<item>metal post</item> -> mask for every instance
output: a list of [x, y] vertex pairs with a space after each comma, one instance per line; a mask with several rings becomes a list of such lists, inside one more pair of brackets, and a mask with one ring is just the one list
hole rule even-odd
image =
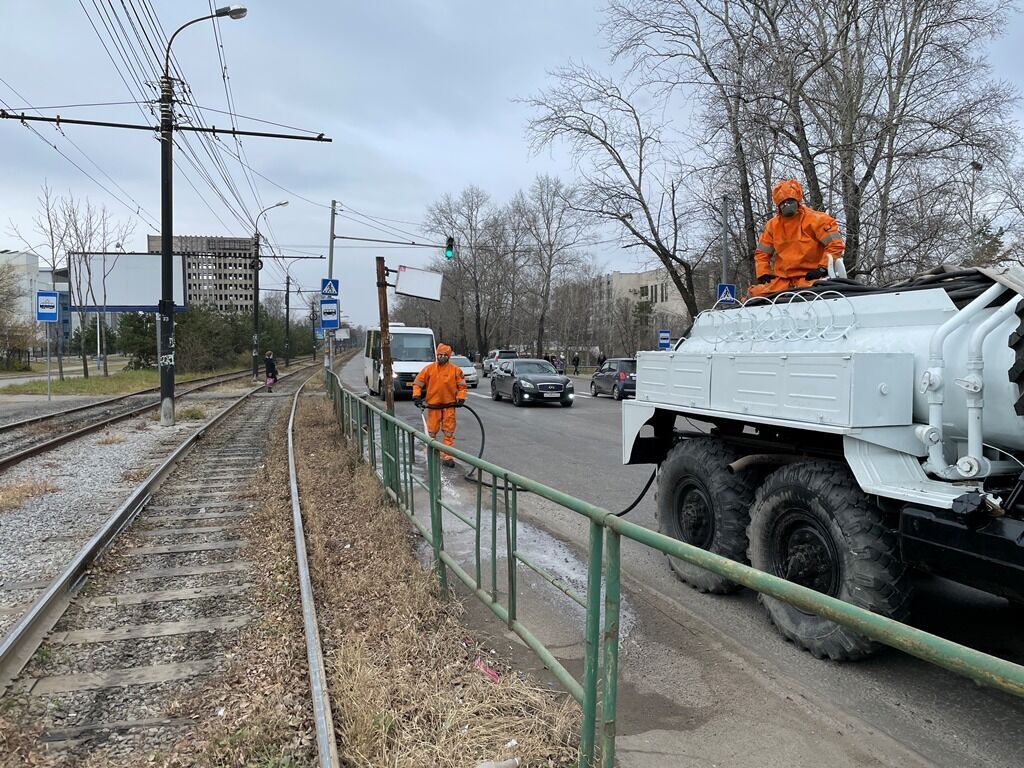
[[728, 283], [728, 272], [727, 274], [729, 249], [728, 248], [728, 223], [727, 221], [729, 196], [723, 195], [722, 200], [721, 220], [722, 236], [721, 267], [721, 281], [723, 284]]
[[101, 370], [101, 356], [102, 352], [101, 347], [101, 336], [100, 329], [101, 315], [97, 312], [96, 318], [97, 322], [96, 336], [97, 346], [97, 354], [96, 361], [98, 374]]
[[392, 367], [387, 299], [387, 285], [386, 281], [387, 271], [384, 257], [376, 257], [376, 267], [380, 321], [381, 349], [383, 372], [383, 385], [385, 394], [386, 410], [389, 415], [394, 415], [394, 385]]
[[601, 582], [603, 539], [603, 531], [601, 525], [592, 520], [590, 524], [587, 591], [587, 602], [585, 632], [585, 653], [582, 685], [584, 694], [580, 739], [579, 768], [591, 768], [594, 758], [597, 697], [597, 688], [601, 601]]
[[290, 275], [286, 273], [285, 308], [285, 331], [284, 354], [284, 366], [289, 368], [290, 354]]
[[[335, 231], [336, 211], [337, 201], [332, 199], [331, 204], [330, 229], [328, 264], [328, 279], [333, 279], [333, 270]], [[329, 370], [333, 369], [334, 361], [334, 338], [333, 333], [327, 345], [328, 362], [327, 366]], [[340, 317], [340, 295], [339, 298], [339, 315]]]
[[251, 264], [253, 272], [253, 313], [252, 336], [252, 374], [253, 380], [258, 379], [259, 375], [259, 276], [261, 264], [260, 259], [260, 236], [257, 228], [254, 235], [253, 246], [253, 258]]
[[602, 768], [614, 768], [616, 724], [618, 666], [621, 579], [620, 568], [620, 535], [612, 529], [606, 529], [605, 578], [605, 615], [604, 619], [603, 678], [601, 691], [602, 703], [602, 724], [600, 738], [601, 747], [600, 756]]
[[48, 401], [52, 400], [51, 366], [51, 337], [53, 328], [52, 324], [47, 326], [48, 329], [47, 334], [47, 391]]
[[159, 358], [161, 407], [160, 412], [160, 426], [173, 426], [175, 422], [175, 363], [173, 271], [173, 113], [173, 84], [166, 71], [161, 79], [160, 113], [161, 119], [161, 297], [158, 309], [160, 317], [160, 354]]

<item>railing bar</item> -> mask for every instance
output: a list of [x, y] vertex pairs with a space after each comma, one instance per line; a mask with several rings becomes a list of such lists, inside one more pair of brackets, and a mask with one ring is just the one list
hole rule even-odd
[[515, 558], [541, 577], [544, 581], [557, 589], [585, 609], [587, 605], [585, 597], [574, 591], [570, 587], [553, 576], [540, 566], [535, 564], [522, 554], [516, 554]]

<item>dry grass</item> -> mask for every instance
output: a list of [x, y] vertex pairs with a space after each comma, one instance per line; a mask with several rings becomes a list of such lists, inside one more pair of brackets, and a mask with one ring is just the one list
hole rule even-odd
[[111, 445], [120, 444], [126, 441], [126, 436], [120, 433], [110, 433], [106, 433], [97, 441], [99, 445]]
[[57, 486], [48, 481], [29, 480], [9, 483], [0, 485], [0, 513], [8, 512], [19, 507], [28, 500], [57, 490]]
[[[505, 668], [496, 683], [472, 667], [481, 652], [460, 622], [461, 607], [454, 601], [441, 601], [434, 575], [424, 570], [414, 554], [415, 539], [402, 512], [386, 502], [376, 477], [351, 452], [323, 449], [340, 439], [329, 403], [320, 397], [303, 398], [297, 417], [299, 478], [312, 566], [318, 578], [318, 608], [327, 658], [336, 729], [345, 764], [353, 766], [448, 766], [455, 768], [515, 756], [531, 767], [574, 764], [579, 710], [568, 696], [551, 692]], [[333, 479], [328, 488], [323, 482], [324, 476]]]
[[40, 726], [25, 721], [21, 702], [16, 703], [9, 697], [0, 700], [0, 768], [25, 768], [29, 766], [36, 768], [54, 768], [60, 764], [52, 754], [47, 754], [45, 747], [40, 747], [38, 739], [41, 733]]
[[187, 421], [199, 421], [205, 419], [206, 413], [202, 407], [196, 406], [189, 406], [177, 410], [175, 414], [176, 420]]

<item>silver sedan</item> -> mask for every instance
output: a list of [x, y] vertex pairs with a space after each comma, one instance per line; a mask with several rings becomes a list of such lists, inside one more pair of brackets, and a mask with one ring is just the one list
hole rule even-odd
[[468, 387], [475, 389], [479, 387], [479, 372], [471, 361], [466, 356], [451, 356], [450, 362], [460, 368], [464, 375]]

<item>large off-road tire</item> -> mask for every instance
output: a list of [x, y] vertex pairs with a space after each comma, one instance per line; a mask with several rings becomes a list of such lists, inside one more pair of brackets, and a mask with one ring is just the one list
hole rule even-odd
[[[770, 474], [758, 491], [751, 511], [749, 559], [754, 567], [896, 620], [903, 620], [910, 610], [910, 575], [899, 557], [897, 536], [885, 523], [881, 510], [862, 492], [847, 467], [836, 462], [812, 461], [788, 465]], [[759, 596], [770, 618], [784, 636], [816, 657], [837, 660], [856, 660], [873, 654], [881, 645], [845, 627], [767, 596]]]
[[[685, 439], [674, 446], [658, 469], [657, 512], [659, 531], [666, 535], [739, 562], [746, 562], [749, 509], [754, 497], [757, 476], [749, 472], [733, 474], [728, 471], [728, 465], [740, 457], [739, 453], [715, 438]], [[670, 565], [681, 579], [702, 592], [725, 594], [736, 591], [740, 585], [680, 559], [669, 557]]]

